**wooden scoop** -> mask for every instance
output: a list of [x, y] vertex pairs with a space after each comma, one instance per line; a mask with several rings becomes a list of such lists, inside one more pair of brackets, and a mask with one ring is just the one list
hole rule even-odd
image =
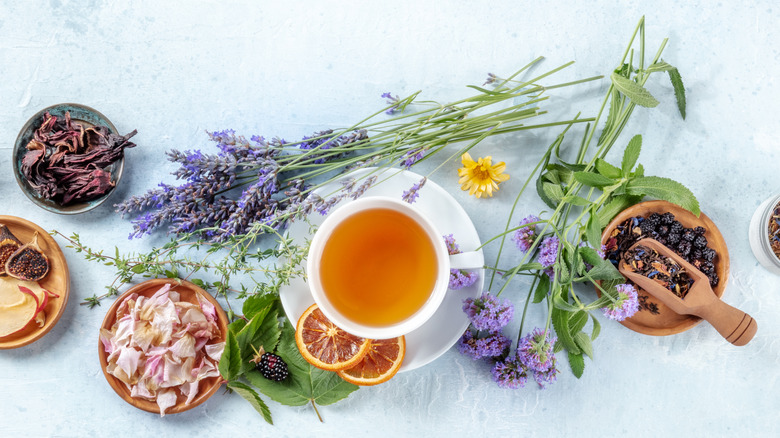
[[737, 346], [745, 345], [753, 338], [757, 330], [757, 323], [750, 315], [721, 301], [715, 294], [710, 286], [709, 279], [700, 271], [672, 250], [653, 239], [645, 238], [635, 243], [630, 249], [640, 246], [648, 247], [673, 260], [681, 266], [694, 281], [694, 282], [683, 300], [653, 280], [634, 271], [621, 259], [618, 268], [622, 274], [669, 307], [678, 314], [691, 314], [705, 319], [728, 341]]

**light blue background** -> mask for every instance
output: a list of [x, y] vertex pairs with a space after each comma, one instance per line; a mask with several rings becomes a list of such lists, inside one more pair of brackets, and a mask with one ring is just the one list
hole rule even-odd
[[[162, 419], [129, 406], [109, 388], [97, 362], [97, 331], [108, 305], [92, 310], [77, 304], [84, 298], [103, 291], [112, 271], [84, 261], [71, 250], [65, 249], [72, 276], [71, 300], [58, 326], [32, 346], [0, 353], [0, 436], [190, 436], [471, 436], [504, 435], [521, 436], [770, 436], [780, 434], [778, 369], [780, 356], [777, 278], [758, 265], [747, 244], [747, 225], [758, 203], [778, 192], [778, 148], [780, 11], [775, 2], [543, 2], [445, 2], [423, 1], [364, 2], [136, 1], [48, 1], [0, 3], [0, 213], [24, 217], [48, 229], [80, 233], [87, 244], [108, 250], [145, 251], [158, 240], [127, 241], [130, 225], [106, 206], [76, 217], [57, 216], [35, 207], [19, 190], [11, 172], [11, 147], [22, 124], [40, 108], [65, 101], [93, 106], [110, 118], [122, 133], [138, 128], [138, 148], [128, 151], [125, 176], [113, 202], [141, 193], [162, 180], [173, 182], [163, 152], [171, 148], [211, 148], [204, 131], [231, 128], [243, 134], [296, 138], [323, 128], [348, 125], [381, 108], [383, 91], [404, 95], [421, 89], [425, 98], [451, 101], [468, 95], [467, 84], [482, 84], [488, 72], [506, 76], [538, 55], [545, 55], [548, 69], [574, 59], [577, 63], [558, 76], [563, 81], [610, 73], [618, 61], [640, 16], [647, 15], [647, 50], [654, 53], [664, 36], [671, 38], [663, 58], [679, 68], [688, 90], [688, 120], [680, 120], [667, 77], [655, 75], [647, 87], [662, 102], [656, 110], [637, 109], [618, 146], [639, 132], [645, 138], [641, 160], [649, 174], [672, 177], [689, 187], [724, 235], [731, 255], [731, 273], [724, 300], [752, 314], [760, 324], [757, 336], [747, 347], [730, 346], [706, 323], [677, 336], [657, 338], [640, 335], [603, 318], [603, 330], [582, 379], [572, 377], [564, 360], [559, 381], [544, 392], [532, 386], [518, 391], [499, 390], [490, 379], [487, 365], [461, 356], [453, 349], [431, 365], [399, 376], [381, 386], [360, 390], [339, 404], [320, 408], [326, 423], [320, 424], [310, 407], [292, 408], [269, 402], [276, 424], [269, 427], [240, 396], [220, 392], [198, 409]], [[501, 230], [515, 194], [557, 131], [550, 130], [486, 141], [473, 152], [506, 161], [511, 178], [492, 199], [472, 199], [458, 189], [455, 163], [449, 163], [432, 178], [460, 200], [485, 240]], [[551, 119], [596, 114], [607, 80], [573, 90], [554, 92], [547, 106]], [[521, 201], [521, 215], [537, 212], [543, 207], [531, 192]], [[520, 303], [526, 285], [518, 281], [507, 294]], [[531, 324], [543, 324], [542, 308], [532, 308]], [[488, 260], [497, 249], [487, 248]]]

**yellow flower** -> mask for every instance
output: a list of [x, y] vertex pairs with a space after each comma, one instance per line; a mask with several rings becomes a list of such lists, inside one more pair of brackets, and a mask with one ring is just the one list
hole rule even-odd
[[504, 161], [492, 166], [492, 156], [481, 158], [480, 157], [476, 163], [468, 153], [464, 153], [461, 158], [464, 167], [458, 170], [459, 180], [462, 190], [469, 191], [469, 195], [475, 195], [478, 199], [484, 194], [492, 198], [493, 190], [498, 190], [498, 183], [506, 181], [510, 179], [509, 175], [503, 173], [506, 167]]

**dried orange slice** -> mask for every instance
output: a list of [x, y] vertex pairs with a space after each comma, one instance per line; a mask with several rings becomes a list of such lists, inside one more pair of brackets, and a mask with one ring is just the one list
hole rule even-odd
[[332, 323], [322, 312], [315, 303], [306, 310], [298, 320], [295, 335], [296, 344], [303, 358], [315, 367], [331, 371], [336, 371], [352, 367], [360, 361], [368, 352], [369, 340], [349, 334]]
[[405, 355], [405, 337], [400, 337], [382, 340], [370, 340], [368, 352], [361, 361], [351, 368], [338, 371], [339, 376], [351, 383], [363, 386], [370, 386], [385, 382], [394, 376], [400, 368]]

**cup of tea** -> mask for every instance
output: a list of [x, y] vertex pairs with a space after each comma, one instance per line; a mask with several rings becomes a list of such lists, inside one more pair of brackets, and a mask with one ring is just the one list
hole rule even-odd
[[443, 300], [448, 288], [450, 269], [474, 269], [484, 267], [484, 257], [481, 251], [465, 252], [449, 256], [443, 235], [428, 218], [408, 203], [390, 197], [374, 196], [362, 198], [344, 205], [332, 212], [319, 227], [311, 241], [307, 261], [308, 284], [314, 299], [322, 311], [334, 324], [353, 335], [374, 339], [385, 339], [404, 335], [423, 325], [435, 312]]

